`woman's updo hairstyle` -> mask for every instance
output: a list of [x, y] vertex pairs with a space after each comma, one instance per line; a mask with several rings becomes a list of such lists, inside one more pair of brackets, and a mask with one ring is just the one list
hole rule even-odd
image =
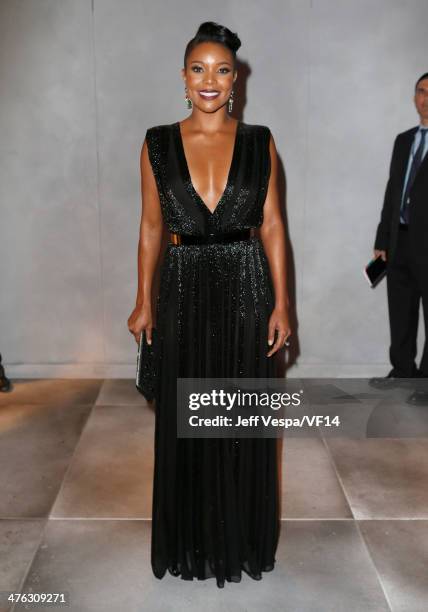
[[189, 42], [186, 47], [184, 58], [184, 67], [186, 67], [187, 58], [191, 51], [199, 44], [203, 42], [213, 42], [222, 44], [228, 48], [233, 54], [234, 65], [236, 65], [236, 51], [241, 47], [241, 42], [237, 34], [226, 27], [211, 21], [207, 21], [200, 25], [196, 34]]

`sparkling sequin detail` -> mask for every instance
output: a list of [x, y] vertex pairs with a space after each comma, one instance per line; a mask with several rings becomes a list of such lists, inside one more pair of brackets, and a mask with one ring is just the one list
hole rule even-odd
[[[158, 363], [158, 383], [156, 387], [155, 456], [153, 499], [151, 564], [155, 576], [162, 578], [167, 571], [186, 580], [215, 577], [219, 588], [227, 581], [240, 582], [242, 570], [257, 580], [274, 567], [279, 525], [277, 482], [276, 439], [177, 439], [176, 377], [268, 377], [276, 375], [274, 358], [266, 358], [269, 319], [274, 303], [274, 293], [267, 259], [260, 239], [253, 238], [224, 244], [167, 245], [162, 263], [159, 294], [156, 304]], [[158, 188], [163, 219], [168, 231], [190, 235], [220, 233], [259, 227], [263, 221], [263, 210], [270, 173], [269, 132], [268, 126], [240, 123], [226, 187], [213, 213], [206, 207], [191, 183], [177, 122], [148, 128], [146, 135], [149, 156]]]

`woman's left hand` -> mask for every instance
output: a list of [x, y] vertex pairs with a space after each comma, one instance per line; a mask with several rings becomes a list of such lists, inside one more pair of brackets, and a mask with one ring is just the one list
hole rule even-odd
[[275, 337], [275, 330], [277, 330], [277, 337], [275, 342], [271, 349], [267, 354], [268, 358], [279, 349], [283, 347], [286, 343], [291, 334], [288, 312], [287, 308], [275, 307], [270, 316], [268, 328], [268, 343], [269, 345], [273, 344]]

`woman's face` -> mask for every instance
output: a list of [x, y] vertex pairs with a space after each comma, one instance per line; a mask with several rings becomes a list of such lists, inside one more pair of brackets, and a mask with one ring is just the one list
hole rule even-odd
[[182, 70], [182, 76], [187, 88], [187, 94], [194, 106], [205, 112], [214, 112], [227, 103], [237, 76], [237, 71], [233, 72], [233, 54], [228, 48], [218, 43], [204, 42], [199, 44], [188, 54], [186, 68]]

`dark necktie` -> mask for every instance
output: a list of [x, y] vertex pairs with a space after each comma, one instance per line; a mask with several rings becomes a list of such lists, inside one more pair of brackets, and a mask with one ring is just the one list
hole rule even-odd
[[403, 199], [402, 210], [402, 217], [406, 224], [410, 223], [409, 222], [409, 209], [410, 199], [409, 197], [411, 188], [415, 179], [417, 173], [422, 162], [425, 143], [425, 138], [428, 128], [424, 129], [421, 129], [421, 139], [418, 147], [413, 157], [412, 163], [409, 174], [407, 182]]

